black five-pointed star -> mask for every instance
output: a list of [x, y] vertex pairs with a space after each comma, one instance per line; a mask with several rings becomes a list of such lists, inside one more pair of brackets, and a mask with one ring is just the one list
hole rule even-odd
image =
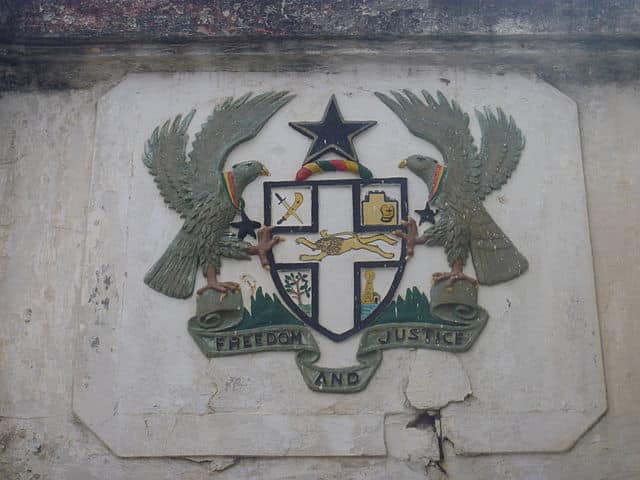
[[414, 210], [420, 217], [419, 225], [422, 225], [425, 221], [435, 225], [435, 216], [439, 212], [436, 210], [432, 210], [430, 206], [428, 200], [424, 209], [420, 210]]
[[256, 240], [256, 235], [255, 230], [259, 228], [261, 225], [260, 223], [252, 220], [247, 216], [243, 209], [241, 212], [241, 221], [235, 222], [230, 223], [231, 226], [238, 229], [237, 238], [243, 240], [248, 234]]
[[311, 162], [326, 153], [334, 152], [349, 160], [358, 161], [352, 141], [355, 136], [363, 132], [377, 123], [376, 121], [345, 121], [338, 107], [336, 97], [332, 95], [321, 122], [289, 122], [291, 127], [313, 140], [312, 144], [304, 161], [305, 164]]

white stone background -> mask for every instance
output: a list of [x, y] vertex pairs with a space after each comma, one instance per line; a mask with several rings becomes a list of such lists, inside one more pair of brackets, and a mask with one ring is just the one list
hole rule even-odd
[[[0, 100], [2, 147], [0, 162], [0, 294], [3, 310], [0, 337], [0, 473], [8, 478], [93, 479], [182, 478], [440, 478], [443, 474], [434, 466], [426, 466], [438, 454], [425, 432], [416, 430], [416, 448], [393, 448], [394, 428], [389, 428], [386, 458], [296, 459], [254, 458], [232, 459], [121, 459], [113, 456], [103, 444], [74, 418], [71, 409], [73, 346], [77, 326], [74, 308], [79, 302], [91, 156], [98, 98], [104, 93], [105, 86], [90, 91], [58, 93], [7, 94]], [[640, 98], [636, 88], [608, 86], [586, 88], [569, 85], [560, 88], [579, 103], [582, 141], [609, 407], [608, 414], [583, 437], [572, 451], [562, 454], [458, 456], [446, 441], [444, 466], [450, 478], [488, 479], [501, 478], [561, 479], [584, 478], [630, 479], [640, 476], [640, 408], [636, 400], [640, 393], [637, 312], [640, 296], [637, 274], [640, 187], [636, 163], [640, 138], [636, 121]], [[403, 429], [408, 419], [399, 418], [396, 423]]]
[[[606, 409], [576, 107], [573, 101], [541, 79], [514, 74], [486, 75], [467, 70], [445, 70], [399, 64], [392, 70], [371, 61], [326, 75], [310, 72], [253, 73], [249, 72], [218, 72], [168, 75], [132, 74], [99, 99], [94, 143], [74, 378], [74, 413], [119, 456], [253, 455], [316, 456], [382, 455], [392, 446], [383, 444], [388, 416], [442, 407], [457, 400], [443, 414], [443, 430], [460, 453], [555, 452], [567, 449]], [[200, 108], [190, 129], [193, 134], [220, 98], [253, 90], [291, 88], [298, 95], [268, 123], [257, 138], [231, 151], [229, 166], [242, 159], [259, 159], [269, 166], [274, 180], [291, 179], [310, 143], [287, 125], [287, 119], [318, 118], [331, 94], [337, 94], [346, 118], [375, 118], [380, 124], [356, 142], [361, 159], [382, 178], [399, 174], [398, 160], [418, 151], [437, 155], [435, 148], [413, 135], [372, 93], [398, 87], [440, 89], [467, 109], [498, 104], [516, 118], [529, 141], [517, 170], [507, 184], [484, 202], [493, 216], [530, 260], [530, 272], [512, 282], [479, 290], [479, 301], [493, 317], [472, 350], [451, 360], [449, 353], [399, 350], [385, 352], [386, 360], [365, 391], [354, 395], [315, 394], [302, 383], [289, 354], [247, 355], [210, 360], [201, 355], [183, 325], [193, 312], [193, 302], [168, 298], [146, 287], [141, 278], [179, 228], [180, 219], [160, 201], [155, 184], [140, 160], [149, 132], [182, 109]], [[428, 289], [428, 273], [448, 268], [440, 249], [420, 248], [407, 266], [397, 292], [416, 285]], [[358, 336], [336, 343], [315, 334], [322, 353], [321, 366], [344, 366], [354, 363]], [[320, 268], [320, 294], [325, 296], [331, 282], [351, 282], [352, 266], [327, 258]], [[221, 277], [239, 279], [248, 272], [269, 292], [274, 291], [267, 273], [251, 262], [224, 262]], [[320, 223], [335, 232], [350, 228], [350, 214], [328, 221], [344, 199], [326, 198], [320, 190]], [[341, 320], [344, 311], [353, 309], [349, 294], [328, 301], [321, 297], [320, 322]], [[412, 174], [407, 176], [410, 209], [422, 208], [426, 192], [423, 182]], [[249, 215], [260, 219], [261, 181], [254, 182], [243, 192]], [[455, 392], [450, 379], [461, 377], [472, 386]], [[276, 258], [295, 246], [290, 240], [275, 251]], [[404, 446], [405, 428], [391, 442]], [[475, 121], [469, 126], [479, 138], [479, 128]], [[450, 85], [442, 85], [442, 77], [452, 79]], [[323, 177], [345, 176], [336, 171]], [[434, 403], [435, 391], [443, 396]]]

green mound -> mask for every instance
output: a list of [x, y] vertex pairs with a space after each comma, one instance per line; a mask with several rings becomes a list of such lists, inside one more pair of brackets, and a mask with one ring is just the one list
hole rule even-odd
[[404, 298], [400, 295], [394, 300], [390, 304], [378, 317], [372, 325], [377, 325], [391, 323], [442, 323], [434, 318], [431, 314], [429, 301], [426, 295], [416, 287], [408, 288]]
[[251, 300], [251, 312], [244, 308], [243, 320], [234, 329], [241, 330], [265, 327], [269, 327], [287, 325], [303, 325], [303, 323], [288, 310], [275, 295], [264, 294], [261, 287], [257, 289], [255, 296]]

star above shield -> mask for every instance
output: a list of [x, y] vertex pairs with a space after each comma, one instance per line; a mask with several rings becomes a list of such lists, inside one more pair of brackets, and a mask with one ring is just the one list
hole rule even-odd
[[318, 122], [289, 122], [290, 126], [313, 141], [303, 163], [306, 164], [317, 159], [326, 153], [333, 152], [349, 160], [357, 162], [358, 158], [353, 143], [353, 138], [376, 124], [376, 121], [345, 121], [339, 109], [335, 95], [332, 95], [325, 111], [323, 119]]

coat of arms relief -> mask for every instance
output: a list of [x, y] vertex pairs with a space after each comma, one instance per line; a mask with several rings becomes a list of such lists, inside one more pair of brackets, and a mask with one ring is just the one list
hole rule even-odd
[[[477, 146], [470, 129], [470, 116], [454, 101], [441, 94], [406, 90], [371, 94], [371, 102], [382, 101], [415, 136], [438, 149], [441, 161], [418, 151], [406, 158], [359, 158], [354, 145], [379, 128], [375, 121], [343, 117], [336, 96], [330, 96], [325, 112], [309, 112], [310, 119], [284, 119], [282, 109], [296, 97], [288, 91], [248, 94], [220, 101], [190, 144], [188, 132], [195, 112], [179, 115], [155, 129], [147, 141], [143, 161], [151, 173], [167, 206], [183, 217], [183, 225], [144, 278], [146, 285], [167, 296], [185, 299], [196, 293], [196, 314], [188, 321], [188, 330], [202, 352], [210, 358], [271, 350], [293, 351], [305, 382], [313, 391], [346, 393], [364, 390], [382, 360], [384, 350], [392, 348], [424, 348], [463, 353], [473, 345], [491, 315], [478, 304], [478, 287], [514, 280], [528, 269], [528, 262], [482, 204], [486, 196], [501, 188], [516, 169], [525, 145], [524, 136], [514, 120], [499, 108], [484, 107], [475, 112], [482, 136]], [[234, 147], [255, 137], [270, 122], [285, 122], [311, 141], [307, 154], [291, 166], [289, 177], [269, 177], [269, 165], [251, 158], [228, 166], [227, 160]], [[337, 368], [316, 366], [321, 353], [312, 331], [337, 343], [360, 334], [356, 364]], [[450, 270], [436, 273], [428, 264], [422, 265], [423, 279], [409, 286], [402, 282], [408, 263], [421, 261], [416, 254], [418, 248], [443, 248]], [[272, 285], [259, 285], [246, 278], [225, 278], [224, 263], [251, 260], [252, 255], [259, 258], [254, 268], [268, 269]], [[244, 188], [264, 177], [262, 216], [254, 219], [247, 213], [243, 199]], [[424, 182], [421, 204], [410, 204], [407, 179], [411, 174]], [[238, 286], [244, 280], [251, 285], [251, 299], [244, 299]], [[384, 161], [385, 172], [393, 165], [394, 175], [376, 176]], [[206, 284], [195, 292], [198, 274], [205, 276]]]

